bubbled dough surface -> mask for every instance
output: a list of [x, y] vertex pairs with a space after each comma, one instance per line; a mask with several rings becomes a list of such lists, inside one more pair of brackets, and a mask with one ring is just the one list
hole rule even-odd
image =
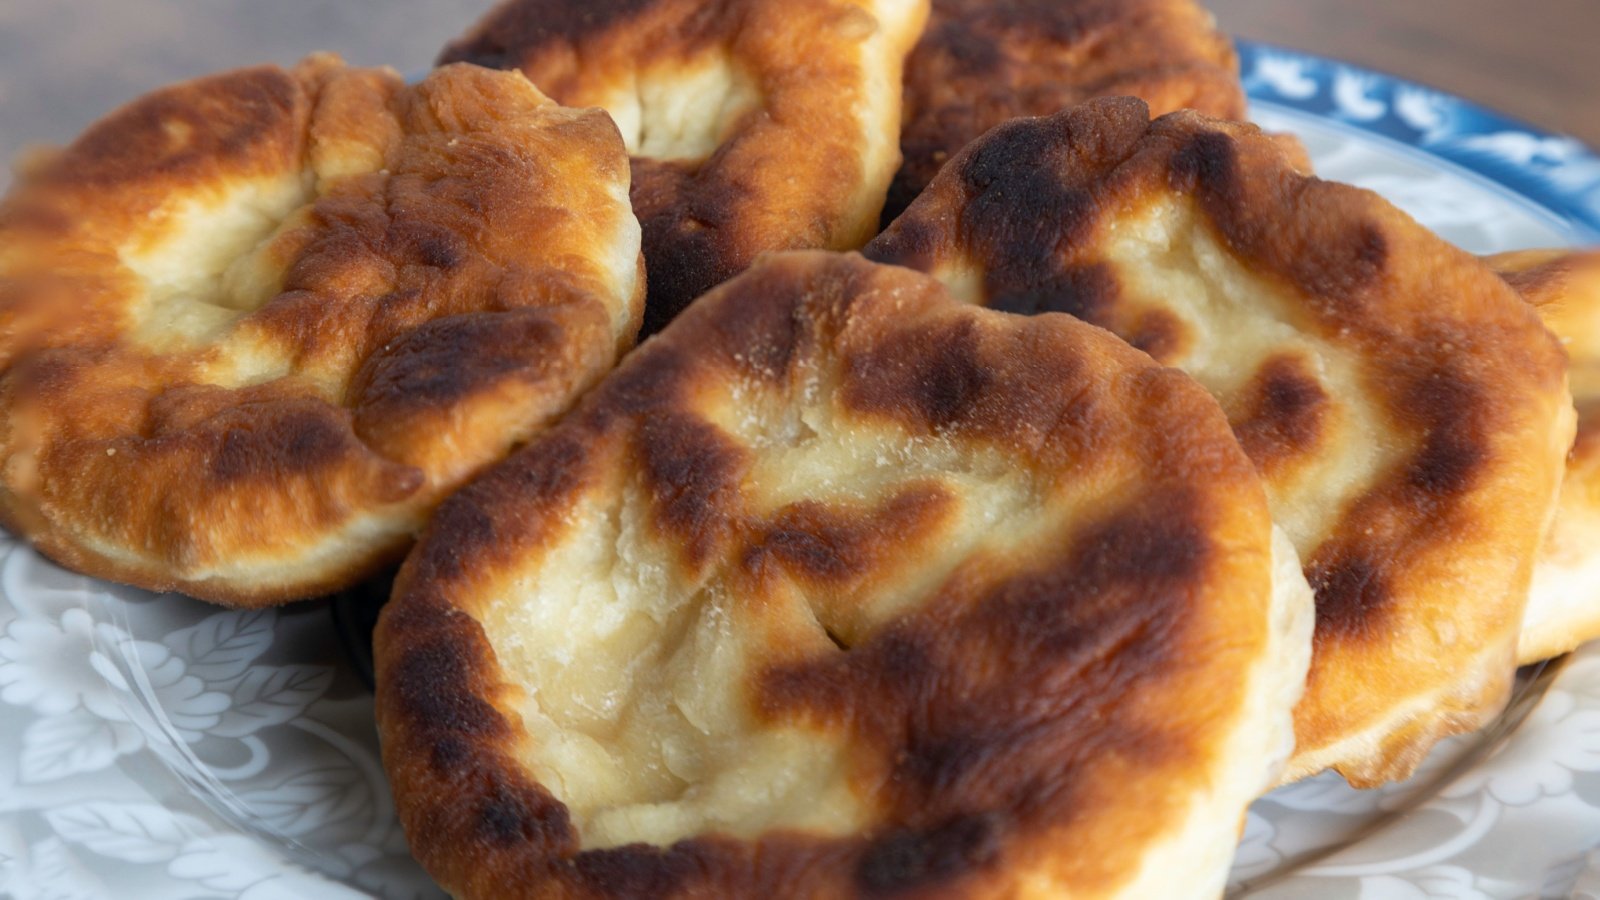
[[1275, 519], [1292, 538], [1319, 595], [1318, 651], [1297, 726], [1300, 743], [1291, 778], [1334, 766], [1359, 784], [1404, 777], [1439, 736], [1480, 725], [1500, 707], [1513, 674], [1512, 653], [1538, 542], [1548, 526], [1574, 421], [1559, 351], [1526, 309], [1477, 261], [1449, 247], [1371, 194], [1302, 175], [1274, 143], [1255, 129], [1181, 112], [1150, 123], [1143, 104], [1115, 99], [997, 130], [956, 157], [912, 208], [866, 250], [870, 257], [934, 272], [966, 300], [1018, 312], [1064, 311], [1085, 318], [1195, 376], [1221, 401], [1245, 450], [1265, 477]]
[[10, 325], [0, 339], [0, 395], [6, 408], [4, 505], [6, 520], [57, 559], [97, 575], [243, 605], [289, 599], [339, 587], [395, 557], [441, 496], [560, 411], [632, 344], [643, 293], [638, 226], [627, 206], [628, 171], [616, 130], [597, 113], [559, 109], [520, 76], [453, 66], [408, 89], [393, 71], [349, 69], [331, 57], [314, 57], [293, 70], [244, 69], [168, 88], [116, 112], [60, 153], [36, 157], [0, 211], [0, 313]]
[[1023, 320], [953, 303], [931, 278], [816, 252], [773, 257], [717, 291], [629, 360], [559, 427], [445, 505], [407, 567], [379, 630], [379, 702], [386, 757], [415, 850], [448, 888], [475, 897], [512, 875], [551, 895], [614, 896], [636, 888], [835, 896], [940, 886], [964, 896], [1148, 896], [1147, 890], [1222, 885], [1242, 809], [1274, 780], [1289, 752], [1290, 715], [1309, 655], [1310, 595], [1287, 539], [1273, 537], [1259, 485], [1215, 405], [1192, 381], [1069, 319]]
[[[849, 788], [845, 735], [792, 727], [769, 732], [752, 713], [747, 692], [771, 653], [772, 609], [751, 610], [750, 586], [734, 574], [688, 583], [675, 577], [676, 555], [648, 533], [648, 505], [638, 490], [624, 485], [611, 505], [574, 509], [575, 528], [565, 542], [504, 583], [505, 601], [486, 615], [485, 629], [514, 682], [537, 687], [520, 710], [538, 752], [527, 760], [532, 771], [570, 806], [587, 849], [642, 841], [663, 846], [708, 830], [748, 839], [770, 829], [797, 828], [828, 835], [850, 834], [868, 826], [871, 814]], [[769, 516], [797, 503], [819, 503], [867, 518], [902, 491], [921, 486], [939, 496], [938, 524], [928, 533], [901, 533], [905, 543], [873, 573], [873, 589], [833, 609], [799, 595], [770, 598], [766, 603], [797, 605], [784, 613], [803, 620], [813, 614], [835, 641], [851, 646], [919, 604], [973, 554], [1000, 546], [1027, 547], [1034, 533], [1062, 515], [1058, 503], [1085, 510], [1113, 499], [1087, 485], [1071, 498], [1053, 497], [1046, 508], [1040, 487], [1001, 453], [974, 452], [948, 440], [909, 438], [900, 431], [834, 421], [833, 394], [813, 370], [791, 398], [753, 381], [696, 397], [714, 423], [760, 454], [747, 477], [749, 512]], [[808, 637], [801, 645], [813, 653], [831, 651]]]
[[953, 303], [932, 279], [844, 255], [778, 255], [722, 287], [631, 358], [560, 426], [446, 504], [404, 573], [379, 629], [379, 707], [386, 757], [414, 850], [458, 895], [488, 895], [512, 873], [546, 895], [627, 895], [632, 890], [835, 896], [936, 887], [975, 897], [1077, 894], [1130, 898], [1152, 889], [1222, 885], [1239, 816], [1282, 767], [1309, 649], [1309, 592], [1287, 540], [1273, 538], [1258, 482], [1212, 401], [1191, 381], [1072, 321], [1016, 319]]

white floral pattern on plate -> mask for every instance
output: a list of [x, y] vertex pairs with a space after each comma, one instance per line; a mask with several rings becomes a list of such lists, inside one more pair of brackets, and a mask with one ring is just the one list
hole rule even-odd
[[347, 672], [322, 605], [285, 610], [223, 611], [176, 596], [156, 597], [106, 586], [61, 570], [7, 539], [0, 541], [0, 836], [0, 895], [28, 898], [176, 897], [435, 896], [439, 893], [407, 855], [377, 758], [368, 692]]
[[[435, 897], [441, 895], [407, 854], [377, 755], [370, 696], [345, 660], [322, 603], [275, 611], [222, 611], [177, 596], [153, 596], [66, 573], [0, 534], [0, 894], [17, 900], [127, 898]], [[1458, 739], [1434, 754], [1414, 780], [1376, 792], [1355, 792], [1331, 775], [1274, 792], [1254, 805], [1233, 871], [1232, 891], [1267, 898], [1600, 897], [1600, 648], [1591, 647], [1573, 659], [1509, 735]], [[1301, 134], [1323, 175], [1378, 189], [1445, 236], [1477, 252], [1597, 239], [1589, 223], [1600, 222], [1600, 164], [1572, 141], [1533, 133], [1434, 91], [1285, 51], [1246, 46], [1246, 71], [1263, 125]], [[1515, 172], [1504, 177], [1473, 164], [1477, 159]]]

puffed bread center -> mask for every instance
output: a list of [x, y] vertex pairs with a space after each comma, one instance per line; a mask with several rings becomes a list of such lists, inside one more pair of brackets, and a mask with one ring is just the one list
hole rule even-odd
[[[921, 489], [938, 498], [938, 516], [924, 523], [936, 546], [909, 532], [897, 559], [881, 560], [870, 584], [843, 603], [820, 602], [792, 579], [753, 616], [732, 565], [694, 582], [680, 577], [671, 547], [652, 537], [643, 485], [619, 484], [592, 492], [570, 514], [563, 538], [535, 561], [498, 580], [481, 620], [508, 682], [529, 687], [516, 706], [528, 734], [520, 762], [568, 807], [584, 851], [640, 843], [663, 847], [708, 832], [749, 840], [778, 829], [836, 837], [860, 832], [874, 820], [849, 782], [849, 734], [789, 724], [779, 729], [751, 717], [757, 705], [747, 694], [776, 644], [790, 644], [800, 659], [839, 653], [926, 602], [957, 570], [981, 572], [1005, 558], [1023, 559], [1075, 541], [1073, 531], [1124, 500], [1121, 486], [1138, 479], [1131, 460], [1109, 461], [1106, 474], [1052, 490], [1056, 499], [1043, 505], [1044, 488], [1005, 453], [853, 422], [835, 424], [834, 390], [815, 367], [806, 367], [799, 384], [780, 388], [751, 379], [716, 381], [694, 400], [708, 420], [759, 453], [741, 488], [746, 508], [759, 516], [801, 501], [871, 511]], [[1280, 537], [1274, 542], [1273, 620], [1284, 671], [1300, 672], [1308, 662], [1309, 593], [1293, 549]], [[1256, 727], [1239, 732], [1250, 758], [1259, 758], [1258, 740], [1273, 742], [1280, 763], [1293, 743], [1287, 729], [1267, 727], [1274, 713], [1263, 707]], [[1300, 679], [1291, 676], [1279, 694], [1299, 697]], [[1265, 770], [1251, 766], [1240, 778], [1260, 777]], [[1170, 873], [1145, 873], [1163, 884]]]
[[659, 160], [698, 163], [707, 159], [740, 128], [743, 118], [765, 103], [758, 81], [723, 48], [717, 48], [687, 60], [674, 60], [636, 73], [632, 91], [617, 91], [598, 103], [616, 120], [629, 155]]
[[[779, 827], [835, 836], [860, 831], [871, 817], [846, 781], [848, 735], [795, 727], [776, 729], [748, 717], [755, 705], [744, 697], [769, 649], [772, 608], [757, 621], [732, 600], [742, 592], [723, 571], [697, 583], [675, 578], [672, 552], [637, 524], [648, 520], [641, 487], [621, 488], [622, 507], [601, 508], [592, 502], [570, 514], [574, 524], [559, 546], [505, 580], [483, 618], [500, 663], [522, 684], [539, 686], [519, 706], [535, 752], [522, 761], [568, 805], [586, 850], [639, 842], [661, 846], [708, 831], [749, 839]], [[774, 388], [751, 381], [727, 382], [727, 390], [697, 399], [712, 421], [762, 453], [744, 485], [751, 512], [772, 512], [801, 500], [872, 510], [904, 492], [926, 489], [942, 499], [939, 517], [927, 526], [940, 535], [937, 555], [905, 554], [876, 573], [871, 588], [844, 604], [819, 604], [792, 580], [775, 600], [807, 655], [832, 653], [865, 640], [874, 629], [914, 609], [972, 555], [1061, 540], [1035, 536], [1036, 488], [1002, 452], [977, 452], [940, 439], [916, 439], [890, 427], [869, 436], [859, 421], [836, 429], [827, 392], [814, 376], [794, 396], [805, 399], [796, 411]], [[1091, 510], [1115, 499], [1087, 485], [1080, 506]]]
[[211, 343], [239, 319], [265, 304], [280, 292], [281, 268], [263, 264], [262, 258], [277, 231], [295, 212], [315, 199], [313, 171], [285, 173], [236, 185], [217, 185], [213, 189], [219, 196], [170, 203], [153, 217], [155, 230], [135, 235], [116, 252], [121, 263], [140, 283], [142, 297], [134, 306], [131, 339], [153, 353], [185, 352]]

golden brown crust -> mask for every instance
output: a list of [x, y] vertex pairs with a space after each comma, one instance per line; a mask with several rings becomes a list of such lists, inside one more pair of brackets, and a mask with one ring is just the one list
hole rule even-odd
[[916, 204], [866, 251], [870, 258], [907, 265], [970, 287], [968, 300], [1019, 313], [1063, 311], [1102, 326], [1200, 377], [1216, 393], [1266, 479], [1276, 518], [1293, 535], [1318, 598], [1317, 655], [1297, 723], [1297, 774], [1331, 765], [1363, 785], [1405, 775], [1437, 737], [1478, 724], [1497, 709], [1512, 678], [1511, 648], [1527, 594], [1531, 559], [1548, 520], [1572, 426], [1563, 355], [1526, 306], [1481, 264], [1439, 240], [1373, 194], [1306, 176], [1258, 129], [1181, 112], [1150, 122], [1144, 104], [1130, 99], [1095, 102], [1049, 118], [1019, 121], [995, 130], [952, 162]]
[[874, 234], [885, 191], [895, 165], [902, 61], [924, 26], [928, 0], [717, 0], [507, 0], [443, 52], [441, 59], [520, 69], [547, 93], [568, 106], [601, 106], [617, 117], [634, 157], [633, 203], [643, 226], [649, 285], [644, 334], [654, 333], [704, 291], [744, 269], [762, 251], [805, 248], [856, 249]]
[[1600, 636], [1600, 251], [1545, 250], [1513, 252], [1488, 258], [1487, 262], [1537, 309], [1542, 320], [1562, 342], [1569, 355], [1570, 379], [1578, 413], [1578, 435], [1568, 459], [1557, 515], [1535, 566], [1534, 586], [1519, 648], [1519, 662], [1532, 663], [1566, 653]]
[[1574, 395], [1582, 402], [1600, 396], [1600, 250], [1535, 250], [1509, 253], [1490, 257], [1486, 261], [1538, 310], [1539, 316], [1568, 350]]
[[[417, 857], [457, 897], [763, 896], [800, 897], [1112, 895], [1130, 884], [1146, 851], [1175, 829], [1196, 793], [1219, 788], [1219, 766], [1240, 764], [1253, 782], [1271, 775], [1264, 744], [1228, 745], [1252, 694], [1282, 691], [1283, 668], [1257, 683], [1272, 637], [1269, 518], [1259, 485], [1214, 403], [1190, 380], [1067, 318], [1012, 319], [952, 303], [933, 279], [849, 257], [812, 253], [774, 256], [710, 294], [632, 356], [558, 426], [444, 504], [404, 569], [376, 634], [379, 728], [400, 814]], [[629, 535], [637, 522], [666, 566], [684, 595], [721, 596], [719, 646], [756, 645], [736, 679], [737, 713], [768, 733], [793, 729], [844, 748], [847, 784], [866, 818], [836, 835], [780, 826], [741, 838], [714, 828], [662, 845], [589, 846], [577, 814], [529, 771], [553, 754], [531, 731], [548, 686], [519, 679], [508, 654], [533, 636], [494, 633], [520, 609], [573, 602], [540, 571], [590, 551], [572, 541], [596, 520]], [[808, 478], [792, 496], [761, 466], [808, 441], [906, 448], [887, 485], [852, 477], [836, 491]], [[958, 540], [960, 511], [983, 498], [963, 491], [959, 477], [1021, 478], [1031, 499]], [[1231, 851], [1230, 826], [1262, 784], [1253, 784], [1199, 824]], [[918, 572], [942, 565], [947, 574], [901, 598]], [[785, 427], [794, 412], [825, 430], [807, 437]], [[650, 668], [637, 676], [647, 692], [671, 672]], [[572, 654], [564, 632], [537, 654]], [[1293, 690], [1276, 701], [1285, 738]], [[633, 570], [613, 569], [603, 583], [628, 584]]]
[[1132, 95], [1147, 101], [1157, 115], [1189, 107], [1222, 118], [1243, 118], [1247, 105], [1232, 44], [1217, 28], [1209, 12], [1192, 0], [934, 0], [927, 31], [906, 64], [906, 105], [901, 143], [904, 161], [892, 184], [882, 220], [887, 223], [904, 211], [951, 156], [991, 128], [1015, 117], [1048, 115], [1097, 97]]
[[0, 517], [49, 555], [89, 574], [242, 606], [296, 599], [342, 587], [397, 558], [437, 499], [559, 412], [633, 341], [642, 302], [636, 226], [626, 205], [627, 166], [615, 128], [600, 113], [560, 110], [518, 75], [453, 66], [408, 89], [393, 71], [349, 69], [331, 57], [314, 57], [291, 71], [266, 67], [221, 74], [159, 91], [113, 114], [25, 178], [0, 207]]

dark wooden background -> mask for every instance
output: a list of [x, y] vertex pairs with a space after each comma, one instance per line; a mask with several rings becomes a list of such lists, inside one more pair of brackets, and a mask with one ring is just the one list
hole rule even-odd
[[[290, 62], [315, 49], [332, 49], [361, 64], [387, 63], [409, 73], [424, 69], [440, 45], [490, 5], [490, 0], [0, 0], [0, 159], [7, 159], [28, 143], [66, 141], [105, 110], [158, 84], [212, 70], [261, 61]], [[1343, 58], [1450, 90], [1556, 130], [1565, 130], [1600, 145], [1600, 0], [1210, 0], [1224, 26], [1237, 34]]]

